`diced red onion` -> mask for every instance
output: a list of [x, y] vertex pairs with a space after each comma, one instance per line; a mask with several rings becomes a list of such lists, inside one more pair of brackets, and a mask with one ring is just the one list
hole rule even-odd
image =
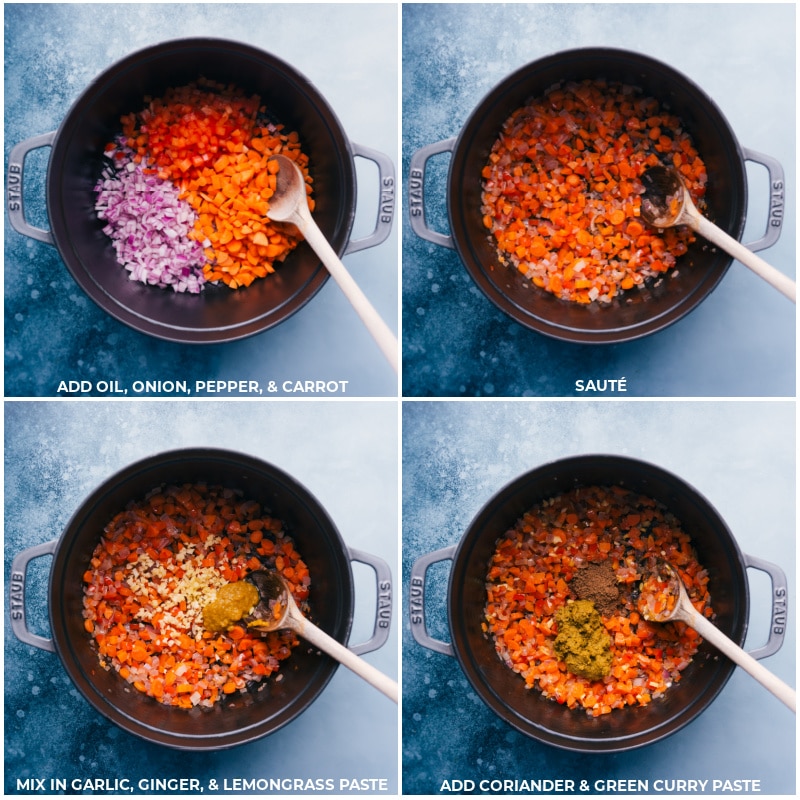
[[204, 285], [203, 265], [206, 261], [202, 245], [188, 236], [196, 221], [196, 214], [188, 203], [180, 199], [178, 189], [170, 182], [162, 179], [148, 169], [146, 161], [137, 164], [133, 159], [133, 151], [118, 142], [118, 149], [105, 154], [112, 160], [95, 187], [96, 196], [95, 209], [99, 218], [107, 223], [103, 231], [111, 239], [119, 262], [130, 274], [130, 279], [179, 292], [199, 293]]

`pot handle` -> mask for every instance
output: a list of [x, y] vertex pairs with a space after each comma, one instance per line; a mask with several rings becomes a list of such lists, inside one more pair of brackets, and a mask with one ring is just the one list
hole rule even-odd
[[426, 164], [433, 156], [452, 151], [455, 147], [456, 136], [422, 147], [411, 156], [408, 186], [408, 198], [410, 222], [412, 230], [421, 238], [443, 247], [455, 249], [453, 238], [449, 235], [440, 233], [429, 229], [425, 220], [425, 202], [424, 191]]
[[409, 597], [410, 607], [409, 612], [412, 634], [417, 643], [431, 650], [451, 657], [455, 655], [453, 645], [433, 638], [428, 634], [425, 619], [425, 586], [427, 569], [433, 564], [445, 560], [453, 561], [457, 545], [451, 545], [421, 557], [415, 561], [412, 567]]
[[51, 146], [56, 136], [56, 131], [51, 131], [28, 139], [14, 146], [11, 151], [9, 157], [6, 190], [7, 213], [12, 227], [19, 233], [48, 244], [54, 244], [54, 238], [50, 231], [30, 225], [25, 218], [23, 194], [24, 161], [27, 154], [33, 150]]
[[[412, 566], [409, 598], [410, 602], [410, 618], [412, 635], [419, 644], [436, 652], [451, 656], [455, 655], [452, 644], [433, 639], [427, 632], [425, 617], [425, 585], [427, 569], [433, 564], [441, 561], [453, 559], [457, 545], [452, 545], [418, 558]], [[778, 565], [745, 554], [744, 559], [746, 568], [755, 568], [768, 574], [772, 584], [772, 613], [769, 637], [766, 645], [749, 652], [754, 658], [761, 659], [775, 654], [781, 647], [785, 638], [788, 590], [785, 573]]]
[[[22, 234], [53, 245], [54, 240], [51, 232], [30, 225], [25, 218], [23, 196], [24, 158], [30, 151], [52, 145], [56, 135], [56, 130], [26, 140], [16, 145], [10, 153], [7, 181], [7, 208], [10, 222], [13, 228]], [[387, 239], [391, 231], [394, 216], [395, 174], [394, 166], [389, 157], [378, 151], [353, 143], [353, 154], [374, 161], [378, 167], [380, 198], [375, 228], [371, 234], [360, 239], [350, 241], [345, 250], [345, 255], [376, 246]]]
[[24, 643], [49, 652], [55, 652], [54, 640], [32, 633], [27, 627], [25, 613], [25, 586], [28, 563], [36, 558], [54, 554], [58, 540], [54, 540], [49, 542], [33, 546], [21, 552], [13, 559], [9, 587], [10, 615], [12, 630], [18, 639]]
[[768, 639], [765, 645], [749, 652], [751, 656], [757, 659], [763, 659], [776, 653], [781, 647], [785, 638], [787, 618], [788, 585], [784, 571], [777, 565], [759, 558], [744, 554], [745, 568], [753, 568], [768, 574], [771, 580], [772, 590], [771, 619]]
[[744, 159], [760, 164], [766, 168], [769, 176], [769, 212], [764, 236], [754, 242], [744, 245], [749, 249], [755, 252], [768, 248], [775, 244], [781, 235], [785, 206], [785, 184], [784, 171], [780, 163], [772, 157], [747, 148], [743, 148]]
[[387, 239], [391, 231], [394, 217], [395, 199], [395, 171], [394, 164], [388, 156], [376, 150], [352, 142], [353, 154], [372, 161], [378, 166], [379, 200], [375, 227], [372, 233], [362, 238], [349, 241], [343, 254], [349, 254], [379, 245]]
[[384, 645], [388, 638], [391, 626], [393, 597], [391, 572], [387, 563], [377, 556], [352, 548], [348, 548], [350, 560], [369, 565], [375, 572], [376, 578], [377, 602], [375, 624], [371, 638], [364, 643], [353, 645], [348, 644], [348, 649], [357, 655], [375, 651]]
[[[10, 587], [10, 613], [12, 630], [20, 641], [47, 651], [54, 652], [55, 648], [52, 640], [30, 632], [27, 628], [25, 617], [25, 583], [28, 563], [36, 558], [53, 554], [56, 548], [58, 539], [23, 550], [15, 557], [12, 564]], [[378, 557], [350, 547], [349, 552], [350, 559], [370, 566], [375, 570], [378, 592], [378, 599], [375, 625], [372, 637], [365, 643], [349, 646], [350, 650], [358, 655], [376, 650], [383, 646], [388, 638], [391, 621], [392, 593], [391, 574], [387, 563]]]

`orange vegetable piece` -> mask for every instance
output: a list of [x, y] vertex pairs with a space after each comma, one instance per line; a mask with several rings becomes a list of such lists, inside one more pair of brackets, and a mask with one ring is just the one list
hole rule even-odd
[[620, 225], [624, 222], [625, 218], [625, 212], [620, 209], [614, 209], [609, 216], [609, 220], [612, 224], [616, 225]]

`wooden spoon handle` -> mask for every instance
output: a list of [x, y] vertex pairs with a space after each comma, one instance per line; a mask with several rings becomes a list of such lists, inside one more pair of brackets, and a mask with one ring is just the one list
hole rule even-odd
[[398, 372], [398, 341], [352, 277], [310, 215], [305, 215], [303, 232], [308, 243], [320, 258], [363, 322], [396, 373]]
[[737, 645], [708, 620], [694, 609], [684, 612], [684, 620], [699, 634], [747, 672], [764, 686], [796, 714], [796, 691], [768, 670], [758, 661]]
[[340, 662], [380, 691], [397, 704], [399, 692], [398, 684], [362, 658], [351, 651], [301, 615], [290, 614], [289, 618], [295, 631], [310, 643]]
[[791, 300], [796, 303], [796, 285], [794, 281], [771, 265], [704, 217], [697, 214], [695, 228], [704, 238], [717, 245], [765, 280]]

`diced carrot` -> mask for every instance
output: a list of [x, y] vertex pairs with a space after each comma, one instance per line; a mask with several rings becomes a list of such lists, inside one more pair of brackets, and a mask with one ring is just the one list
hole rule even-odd
[[231, 638], [235, 641], [242, 638], [245, 634], [245, 630], [241, 625], [236, 625], [229, 629], [228, 634]]
[[610, 222], [615, 225], [620, 225], [624, 222], [625, 218], [625, 212], [621, 209], [615, 209], [610, 213], [609, 218]]

